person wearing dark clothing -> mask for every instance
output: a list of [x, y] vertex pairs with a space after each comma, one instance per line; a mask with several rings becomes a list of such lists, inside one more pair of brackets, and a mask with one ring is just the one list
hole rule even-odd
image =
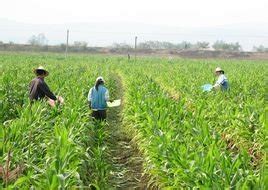
[[98, 77], [94, 86], [89, 90], [88, 97], [89, 106], [92, 110], [92, 117], [97, 120], [105, 120], [107, 116], [106, 112], [107, 106], [107, 101], [109, 101], [109, 93], [108, 89], [104, 86], [104, 80], [102, 77]]
[[96, 110], [94, 111], [93, 109], [92, 114], [92, 118], [93, 118], [97, 120], [101, 120], [101, 121], [106, 119], [107, 117], [106, 110]]
[[39, 100], [45, 98], [46, 96], [51, 99], [55, 101], [57, 100], [56, 96], [52, 93], [47, 85], [44, 80], [44, 78], [37, 77], [31, 81], [30, 86], [30, 100]]
[[44, 78], [48, 76], [49, 74], [50, 73], [46, 70], [41, 66], [34, 70], [34, 73], [38, 76], [32, 80], [29, 87], [29, 97], [32, 103], [35, 100], [40, 100], [45, 98], [49, 98], [49, 103], [52, 107], [55, 106], [56, 101], [59, 100], [60, 103], [63, 103], [63, 99], [62, 97], [58, 97], [58, 98], [53, 94], [44, 80]]

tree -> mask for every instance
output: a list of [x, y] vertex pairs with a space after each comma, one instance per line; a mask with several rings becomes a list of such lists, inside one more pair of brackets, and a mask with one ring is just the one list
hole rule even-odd
[[237, 42], [233, 44], [231, 42], [231, 47], [233, 48], [230, 48], [234, 51], [242, 51], [242, 46]]
[[151, 49], [149, 44], [145, 42], [142, 42], [138, 44], [138, 48], [141, 49]]
[[217, 41], [211, 46], [216, 50], [232, 51], [241, 51], [242, 49], [241, 45], [238, 42], [234, 43], [227, 43], [223, 41]]
[[174, 44], [170, 42], [164, 42], [166, 41], [162, 42], [160, 48], [163, 49], [174, 49], [175, 47], [175, 45]]
[[47, 45], [48, 41], [44, 34], [41, 33], [36, 36], [35, 35], [31, 36], [29, 40], [28, 39], [28, 43], [29, 43], [34, 46], [42, 46]]
[[267, 48], [262, 45], [261, 45], [257, 47], [255, 46], [253, 47], [253, 51], [260, 52], [268, 52], [268, 46]]
[[180, 44], [180, 45], [182, 49], [189, 49], [193, 47], [193, 46], [190, 42], [184, 41]]
[[178, 44], [170, 43], [172, 42], [162, 41], [164, 42], [158, 41], [147, 41], [145, 42], [139, 43], [138, 47], [141, 49], [187, 49], [193, 46], [191, 45], [193, 44], [191, 44], [187, 42], [183, 42]]
[[116, 49], [121, 49], [119, 50], [126, 49], [131, 49], [131, 46], [129, 44], [123, 43], [113, 43], [112, 47]]
[[84, 41], [75, 41], [74, 44], [75, 49], [78, 51], [83, 51], [87, 49], [88, 43]]
[[59, 45], [61, 50], [66, 50], [66, 44], [62, 43]]
[[183, 41], [180, 43], [174, 44], [174, 49], [178, 49], [183, 50], [188, 49], [192, 49], [196, 46], [195, 45], [190, 43], [191, 42]]
[[208, 42], [202, 41], [204, 42], [197, 42], [196, 45], [197, 49], [208, 49], [209, 47], [209, 42]]

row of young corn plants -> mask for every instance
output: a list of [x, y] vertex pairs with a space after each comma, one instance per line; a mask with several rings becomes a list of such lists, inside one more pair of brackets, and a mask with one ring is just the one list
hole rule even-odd
[[[267, 184], [267, 179], [263, 178], [266, 176], [264, 172], [267, 154], [265, 150], [265, 145], [267, 148], [267, 130], [265, 130], [265, 108], [263, 107], [265, 100], [265, 81], [263, 81], [267, 64], [265, 61], [232, 61], [199, 61], [199, 64], [188, 63], [186, 68], [181, 62], [175, 66], [170, 64], [166, 68], [174, 76], [174, 82], [171, 88], [175, 92], [184, 94], [183, 98], [187, 98], [191, 109], [199, 110], [202, 109], [207, 113], [205, 118], [209, 123], [213, 127], [221, 134], [221, 139], [227, 143], [227, 149], [233, 152], [234, 155], [241, 151], [246, 151], [250, 158], [251, 169], [254, 171], [255, 175], [261, 178], [263, 184]], [[228, 93], [214, 92], [208, 94], [206, 93], [201, 93], [199, 87], [211, 78], [210, 75], [215, 67], [220, 65], [225, 68], [226, 73], [230, 82], [231, 89]], [[170, 83], [170, 76], [163, 76], [164, 71], [161, 75], [153, 75], [161, 86], [168, 86]], [[198, 106], [200, 101], [205, 101], [207, 106], [203, 107]], [[195, 74], [191, 76], [191, 73], [195, 70], [199, 70]], [[174, 69], [171, 71], [171, 67]], [[208, 68], [205, 70], [202, 68]], [[185, 85], [185, 83], [191, 85]], [[212, 83], [216, 81], [211, 81]]]
[[[107, 151], [99, 144], [103, 143], [103, 130], [101, 130], [101, 126], [91, 122], [87, 102], [87, 95], [89, 87], [93, 86], [95, 79], [98, 75], [97, 70], [102, 70], [98, 66], [98, 59], [88, 59], [84, 57], [70, 57], [67, 61], [60, 57], [50, 56], [44, 58], [43, 56], [20, 56], [8, 57], [3, 58], [9, 63], [3, 63], [4, 71], [8, 73], [8, 67], [14, 67], [19, 76], [24, 76], [25, 80], [19, 81], [21, 77], [16, 78], [17, 75], [4, 75], [10, 86], [20, 92], [18, 93], [13, 93], [11, 98], [15, 99], [18, 97], [23, 100], [23, 104], [16, 110], [16, 114], [10, 115], [4, 119], [1, 128], [1, 139], [3, 139], [1, 146], [1, 170], [3, 168], [2, 187], [18, 189], [27, 189], [32, 188], [43, 189], [74, 188], [94, 186], [96, 187], [101, 186], [106, 183], [102, 174], [108, 171], [102, 161], [103, 157], [102, 154]], [[65, 99], [65, 104], [52, 109], [48, 106], [46, 102], [38, 102], [30, 106], [27, 95], [27, 88], [28, 84], [33, 77], [32, 69], [42, 64], [47, 67], [50, 72], [47, 82], [52, 89], [54, 89], [56, 94], [62, 95]], [[12, 113], [7, 110], [1, 110], [1, 114]], [[16, 89], [16, 84], [23, 84], [21, 89]], [[14, 103], [7, 107], [7, 109], [14, 107]], [[5, 101], [3, 105], [7, 105]], [[4, 93], [8, 91], [3, 90]]]
[[[0, 68], [0, 107], [1, 110], [0, 115], [0, 122], [2, 123], [7, 120], [15, 118], [18, 116], [18, 113], [24, 103], [25, 95], [25, 90], [28, 86], [28, 82], [29, 78], [25, 77], [25, 74], [22, 74], [19, 70], [20, 68], [17, 63], [18, 60], [16, 60], [9, 55], [1, 55], [0, 58], [1, 67]], [[31, 65], [26, 61], [28, 60], [22, 60], [22, 64], [26, 67], [28, 67]], [[11, 63], [16, 63], [14, 64], [9, 64]]]
[[[151, 75], [158, 83], [170, 93], [182, 94], [181, 98], [187, 100], [187, 107], [194, 112], [201, 109], [207, 112], [206, 120], [221, 133], [222, 137], [228, 144], [228, 148], [237, 151], [237, 149], [246, 149], [250, 155], [252, 160], [252, 166], [256, 167], [261, 165], [265, 159], [264, 143], [267, 139], [264, 128], [265, 109], [262, 105], [264, 104], [265, 88], [264, 89], [265, 82], [261, 79], [264, 78], [265, 72], [259, 72], [259, 69], [265, 71], [265, 62], [244, 62], [226, 61], [221, 63], [222, 66], [226, 68], [227, 75], [230, 81], [231, 89], [228, 93], [214, 92], [208, 94], [201, 92], [200, 86], [208, 81], [209, 81], [210, 72], [220, 63], [211, 61], [212, 62], [201, 62], [197, 64], [188, 63], [186, 68], [183, 64], [172, 65], [170, 64], [162, 68], [162, 69], [170, 72], [167, 75], [165, 71], [160, 74], [152, 71]], [[189, 78], [184, 76], [190, 76], [191, 72], [199, 68], [199, 72]], [[204, 107], [199, 107], [201, 101], [205, 101], [207, 105]], [[199, 67], [208, 68], [206, 72]], [[249, 72], [248, 70], [250, 66], [251, 70]], [[171, 76], [174, 76], [171, 81]]]
[[[206, 108], [209, 101], [204, 101], [209, 98], [204, 94], [195, 111], [189, 110], [188, 99], [184, 97], [178, 101], [173, 99], [156, 83], [154, 79], [149, 76], [152, 71], [159, 75], [159, 65], [155, 65], [155, 72], [152, 69], [154, 65], [144, 64], [129, 75], [128, 71], [133, 66], [125, 67], [124, 76], [128, 90], [126, 98], [126, 102], [124, 114], [124, 121], [130, 128], [134, 130], [140, 147], [143, 151], [145, 156], [146, 172], [152, 175], [152, 179], [157, 182], [160, 187], [165, 188], [211, 188], [215, 189], [230, 188], [265, 188], [265, 183], [264, 176], [260, 175], [260, 171], [253, 170], [250, 164], [250, 156], [246, 150], [242, 150], [236, 154], [227, 150], [227, 144], [221, 139], [221, 134], [211, 122], [216, 122], [211, 119], [207, 121], [208, 115]], [[168, 74], [170, 83], [164, 83], [168, 86], [176, 76], [170, 75], [171, 71]], [[151, 70], [149, 72], [144, 72], [146, 68]]]
[[[52, 188], [59, 187], [64, 187], [67, 185], [74, 185], [74, 178], [77, 178], [74, 173], [79, 165], [73, 158], [77, 157], [78, 148], [73, 141], [74, 139], [68, 135], [70, 135], [69, 126], [63, 125], [62, 127], [63, 122], [59, 115], [66, 115], [64, 110], [60, 110], [63, 108], [58, 108], [51, 110], [47, 106], [45, 102], [41, 103], [37, 103], [30, 107], [27, 101], [19, 114], [18, 118], [5, 123], [4, 129], [3, 156], [2, 163], [7, 163], [5, 167], [7, 179], [4, 185], [7, 187], [16, 188], [44, 187]], [[19, 165], [23, 165], [22, 175], [12, 184], [12, 179], [10, 179], [9, 174]], [[67, 118], [72, 119], [75, 117], [69, 114]], [[27, 89], [23, 89], [24, 93], [26, 94]], [[72, 170], [66, 166], [73, 167]], [[11, 152], [11, 157], [7, 154]], [[25, 73], [25, 70], [21, 67], [21, 68]]]
[[[109, 147], [113, 146], [109, 140], [111, 133], [109, 123], [105, 121], [101, 122], [97, 122], [93, 122], [93, 129], [90, 134], [93, 138], [92, 142], [87, 150], [88, 159], [85, 163], [85, 168], [83, 173], [86, 174], [84, 180], [88, 184], [93, 188], [102, 189], [109, 189], [113, 188], [110, 178], [114, 175], [113, 170], [114, 170], [113, 166], [111, 162], [112, 153]], [[97, 66], [96, 71], [97, 76], [103, 76], [106, 82], [105, 83], [109, 91], [110, 97], [113, 100], [116, 96], [116, 85], [114, 78], [114, 74], [111, 69], [109, 59], [100, 60], [105, 62], [96, 62]], [[91, 174], [90, 171], [95, 171]], [[90, 86], [93, 87], [94, 83]], [[108, 115], [110, 114], [108, 109]], [[115, 143], [117, 142], [112, 142]]]
[[[230, 149], [236, 149], [239, 147], [245, 147], [251, 155], [253, 165], [258, 165], [265, 153], [264, 148], [264, 144], [267, 140], [267, 135], [265, 135], [264, 125], [265, 111], [263, 106], [265, 93], [265, 82], [263, 79], [265, 75], [265, 67], [267, 63], [264, 61], [223, 61], [177, 60], [161, 60], [159, 64], [153, 64], [151, 60], [146, 60], [142, 68], [148, 67], [152, 72], [147, 73], [151, 76], [160, 84], [162, 89], [168, 92], [171, 97], [176, 100], [185, 99], [187, 109], [195, 112], [201, 108], [207, 111], [207, 117], [208, 121], [221, 132], [222, 136], [228, 142]], [[230, 93], [202, 93], [200, 86], [208, 82], [211, 83], [215, 82], [213, 74], [213, 70], [217, 65], [221, 65], [226, 68], [227, 75], [230, 81], [231, 89]], [[208, 106], [199, 108], [199, 101], [206, 101]], [[212, 118], [208, 117], [210, 114]]]

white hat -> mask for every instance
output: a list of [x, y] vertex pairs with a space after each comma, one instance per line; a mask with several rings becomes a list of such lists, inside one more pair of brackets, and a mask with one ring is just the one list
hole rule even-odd
[[97, 76], [96, 82], [99, 81], [105, 82], [103, 78], [104, 77], [99, 76], [98, 78]]
[[45, 72], [45, 76], [48, 76], [49, 74], [49, 72], [42, 66], [37, 67], [39, 68], [34, 69], [34, 72], [37, 76], [37, 71], [44, 71]]
[[224, 72], [220, 67], [217, 67], [215, 70], [215, 72], [222, 72], [220, 71]]

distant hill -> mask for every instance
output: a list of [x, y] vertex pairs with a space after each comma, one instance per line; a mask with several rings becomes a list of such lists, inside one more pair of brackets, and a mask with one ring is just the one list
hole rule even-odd
[[188, 28], [169, 26], [160, 26], [147, 24], [122, 22], [112, 23], [106, 22], [84, 23], [71, 23], [49, 24], [31, 24], [18, 22], [6, 19], [0, 19], [0, 41], [8, 42], [12, 41], [16, 43], [27, 43], [28, 39], [33, 35], [44, 33], [49, 40], [49, 44], [53, 45], [57, 44], [64, 43], [66, 39], [66, 30], [70, 29], [70, 43], [77, 41], [86, 41], [89, 45], [96, 46], [108, 46], [115, 42], [123, 42], [133, 44], [134, 37], [138, 35], [138, 41], [154, 40], [176, 42], [187, 41], [191, 42], [202, 41], [207, 41], [211, 43], [215, 42], [217, 40], [223, 40], [227, 42], [235, 42], [237, 41], [243, 46], [244, 50], [251, 50], [254, 45], [259, 45], [261, 44], [268, 47], [268, 23], [243, 23], [239, 24], [210, 27], [196, 28]]

